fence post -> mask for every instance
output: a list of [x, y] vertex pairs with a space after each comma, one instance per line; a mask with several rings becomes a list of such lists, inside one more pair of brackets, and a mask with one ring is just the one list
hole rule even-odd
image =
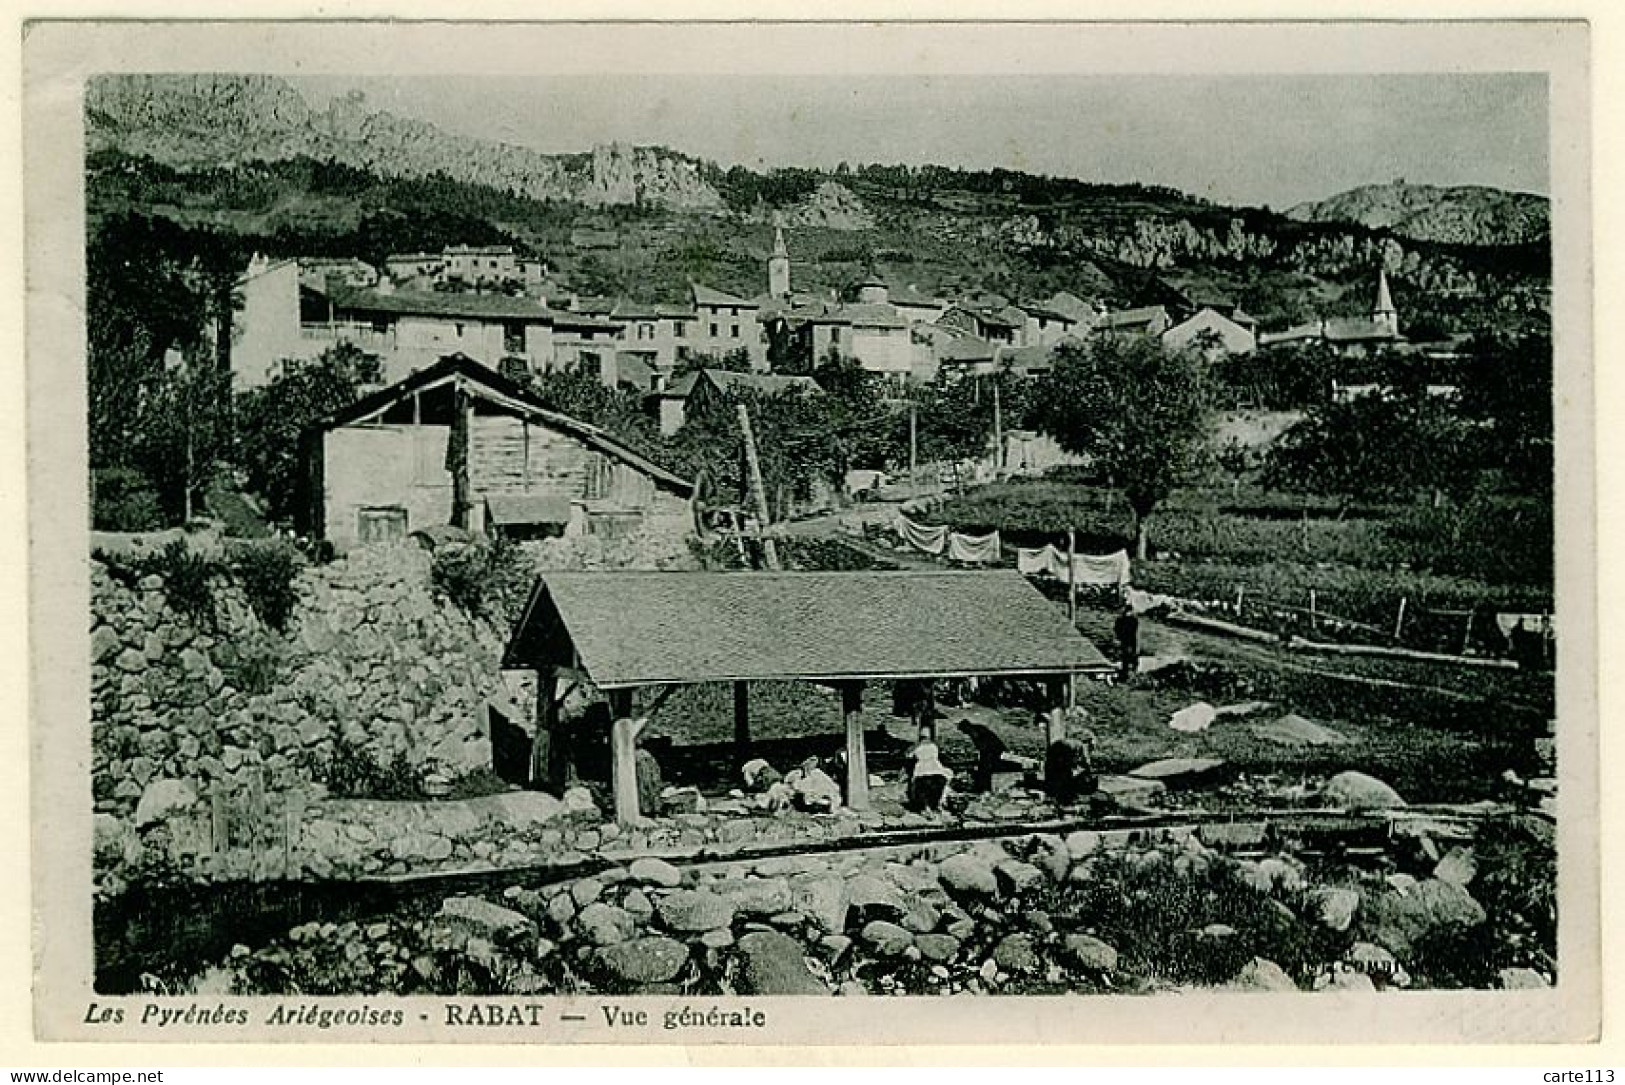
[[1243, 613], [1243, 606], [1245, 590], [1245, 584], [1239, 584], [1237, 587], [1236, 602], [1236, 614], [1239, 619]]
[[1314, 587], [1309, 590], [1309, 608], [1310, 626], [1312, 632], [1318, 632], [1317, 596]]
[[1401, 600], [1398, 606], [1398, 611], [1394, 627], [1393, 638], [1397, 643], [1400, 639], [1405, 618], [1407, 598], [1402, 596]]
[[1463, 656], [1467, 655], [1470, 643], [1474, 618], [1474, 611], [1470, 608], [1467, 612], [1461, 652]]

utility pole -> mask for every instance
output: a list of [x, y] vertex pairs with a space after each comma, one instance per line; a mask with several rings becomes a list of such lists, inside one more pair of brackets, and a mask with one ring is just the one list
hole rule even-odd
[[998, 372], [993, 377], [994, 434], [995, 454], [995, 480], [1001, 476], [1004, 466], [1004, 448], [1002, 424], [1002, 411], [1000, 389], [1001, 382]]
[[916, 478], [917, 464], [917, 401], [911, 398], [909, 404], [909, 486], [911, 495], [917, 494], [917, 482]]
[[778, 572], [781, 568], [775, 542], [769, 534], [770, 516], [765, 488], [756, 444], [747, 405], [740, 403], [736, 408], [742, 432], [750, 478], [750, 482], [759, 521], [764, 560], [769, 570]]

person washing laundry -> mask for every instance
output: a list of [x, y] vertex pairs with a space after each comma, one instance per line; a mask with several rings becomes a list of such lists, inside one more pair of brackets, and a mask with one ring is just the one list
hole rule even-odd
[[922, 741], [915, 748], [910, 758], [906, 806], [913, 811], [932, 814], [941, 814], [954, 772], [941, 762], [939, 749], [933, 741]]

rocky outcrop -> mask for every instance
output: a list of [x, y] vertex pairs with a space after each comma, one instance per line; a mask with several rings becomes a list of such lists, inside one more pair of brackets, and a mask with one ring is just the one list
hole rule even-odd
[[589, 156], [553, 156], [524, 147], [451, 134], [430, 123], [369, 108], [359, 91], [335, 99], [323, 110], [312, 109], [293, 85], [271, 76], [205, 74], [201, 75], [110, 75], [91, 80], [86, 91], [89, 149], [114, 148], [178, 167], [209, 166], [310, 157], [397, 177], [443, 176], [543, 200], [571, 201], [592, 205], [650, 204], [701, 211], [721, 209], [721, 199], [694, 160], [655, 148], [612, 145], [596, 147]]
[[1539, 240], [1549, 234], [1549, 202], [1546, 197], [1479, 186], [1442, 187], [1397, 181], [1389, 184], [1362, 186], [1322, 200], [1297, 204], [1285, 213], [1291, 219], [1314, 222], [1349, 222], [1375, 229], [1387, 229], [1402, 236], [1419, 240], [1476, 245], [1519, 244]]
[[876, 224], [875, 216], [859, 197], [842, 184], [834, 181], [825, 181], [793, 206], [783, 209], [760, 209], [755, 217], [786, 227], [803, 228], [820, 228], [841, 231], [858, 231], [872, 229]]

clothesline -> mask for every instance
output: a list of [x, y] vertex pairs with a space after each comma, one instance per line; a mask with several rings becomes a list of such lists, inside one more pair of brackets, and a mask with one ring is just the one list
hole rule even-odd
[[1002, 557], [1002, 541], [997, 531], [981, 536], [972, 536], [950, 531], [943, 525], [930, 526], [918, 524], [899, 512], [896, 517], [895, 528], [899, 536], [912, 547], [928, 554], [943, 556], [955, 561], [972, 564], [995, 564]]
[[[1122, 587], [1130, 583], [1131, 571], [1130, 560], [1126, 551], [1120, 551], [1102, 556], [1073, 554], [1071, 564], [1071, 581], [1076, 584], [1103, 585]], [[1067, 553], [1052, 545], [1037, 549], [1017, 548], [1017, 569], [1026, 575], [1047, 575], [1062, 580], [1069, 580]]]

